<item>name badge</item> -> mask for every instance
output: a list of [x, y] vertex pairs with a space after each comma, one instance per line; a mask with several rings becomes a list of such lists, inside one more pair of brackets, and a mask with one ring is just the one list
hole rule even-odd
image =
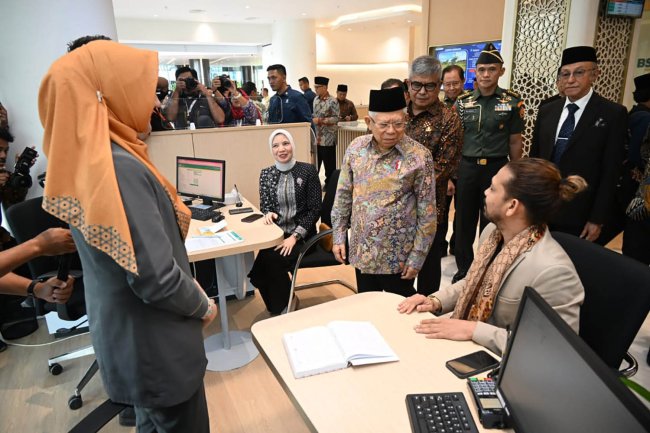
[[480, 111], [481, 107], [479, 106], [475, 106], [469, 107], [465, 106], [465, 109], [463, 115], [463, 120], [466, 122], [475, 122], [479, 121], [480, 115]]

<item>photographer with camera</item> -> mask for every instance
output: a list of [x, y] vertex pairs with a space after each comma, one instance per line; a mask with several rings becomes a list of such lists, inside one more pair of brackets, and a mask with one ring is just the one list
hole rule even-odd
[[206, 87], [198, 81], [197, 71], [187, 66], [182, 66], [177, 69], [175, 73], [176, 77], [176, 86], [172, 96], [171, 101], [167, 109], [167, 119], [174, 123], [176, 129], [184, 129], [189, 128], [192, 123], [198, 128], [212, 128], [221, 125], [225, 119], [224, 111], [214, 99], [212, 90]]
[[225, 115], [225, 119], [224, 126], [231, 126], [255, 125], [258, 118], [261, 123], [261, 116], [260, 112], [250, 98], [248, 94], [241, 89], [238, 89], [235, 81], [231, 80], [227, 75], [213, 77], [212, 86], [215, 100], [224, 111]]
[[[32, 185], [32, 179], [30, 175], [30, 168], [35, 162], [38, 153], [32, 148], [26, 147], [20, 156], [17, 156], [15, 166], [13, 172], [7, 170], [6, 166], [9, 149], [9, 143], [13, 142], [14, 138], [7, 129], [0, 129], [0, 202], [5, 210], [14, 204], [24, 201], [27, 194], [28, 190]], [[0, 250], [4, 250], [16, 245], [15, 240], [4, 227], [0, 227]]]

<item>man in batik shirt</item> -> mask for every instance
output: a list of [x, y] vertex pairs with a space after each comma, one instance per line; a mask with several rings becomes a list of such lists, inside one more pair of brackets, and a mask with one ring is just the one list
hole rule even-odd
[[336, 168], [336, 142], [337, 126], [339, 115], [339, 106], [337, 100], [328, 93], [328, 88], [329, 78], [317, 76], [314, 80], [314, 85], [317, 96], [313, 102], [313, 122], [318, 154], [318, 171], [323, 163], [325, 171], [325, 184], [326, 186], [332, 173]]
[[[453, 195], [453, 185], [450, 180], [455, 175], [460, 159], [463, 133], [460, 118], [454, 110], [445, 106], [438, 98], [441, 78], [441, 64], [436, 58], [429, 56], [422, 56], [415, 59], [410, 67], [409, 82], [410, 101], [408, 105], [406, 135], [423, 145], [431, 152], [433, 158], [436, 183], [436, 202], [439, 227], [445, 223], [448, 191], [450, 183]], [[441, 278], [441, 267], [442, 247], [447, 230], [437, 232], [424, 264], [418, 275], [417, 291], [426, 296], [438, 290]]]
[[375, 291], [386, 291], [408, 296], [414, 294], [414, 281], [425, 260], [436, 231], [436, 206], [434, 168], [431, 152], [420, 144], [405, 136], [406, 120], [404, 93], [400, 88], [370, 91], [369, 115], [364, 119], [372, 134], [359, 137], [348, 146], [342, 166], [332, 213], [333, 235], [333, 252], [337, 260], [344, 263], [347, 257], [346, 244], [346, 233], [350, 226], [349, 261], [355, 268], [358, 292]]

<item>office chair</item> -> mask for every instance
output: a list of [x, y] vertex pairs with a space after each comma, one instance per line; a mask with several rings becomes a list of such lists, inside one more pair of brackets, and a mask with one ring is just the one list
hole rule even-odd
[[[19, 244], [33, 238], [46, 229], [54, 227], [67, 227], [63, 222], [45, 211], [41, 207], [42, 197], [36, 197], [11, 206], [6, 213], [7, 220], [14, 236]], [[44, 301], [35, 299], [36, 315], [42, 315], [54, 310], [62, 320], [77, 320], [85, 315], [85, 302], [80, 260], [78, 254], [71, 254], [70, 275], [76, 278], [72, 296], [66, 304], [51, 304]], [[28, 264], [32, 278], [48, 278], [55, 275], [59, 264], [58, 257], [42, 256], [31, 260]], [[51, 375], [59, 375], [64, 370], [60, 362], [94, 354], [93, 346], [88, 346], [47, 359]], [[81, 391], [98, 370], [97, 362], [95, 360], [76, 388], [74, 395], [69, 398], [69, 407], [76, 410], [82, 406]], [[88, 332], [88, 327], [80, 328], [73, 329], [75, 334]]]
[[[307, 289], [332, 284], [339, 284], [356, 293], [356, 288], [345, 281], [340, 279], [335, 279], [298, 285], [296, 285], [298, 270], [301, 268], [307, 268], [331, 266], [341, 265], [334, 257], [333, 253], [324, 249], [320, 244], [320, 241], [327, 236], [331, 236], [333, 230], [329, 229], [320, 232], [306, 241], [299, 255], [293, 271], [287, 313], [292, 312], [292, 302], [295, 291]], [[331, 227], [331, 211], [333, 206], [340, 170], [335, 170], [331, 175], [328, 183], [326, 187], [321, 210], [321, 222]]]
[[566, 233], [553, 232], [552, 236], [564, 249], [572, 261], [585, 290], [585, 300], [581, 308], [579, 334], [583, 339], [603, 360], [607, 365], [614, 369], [619, 369], [623, 360], [630, 365], [619, 372], [627, 378], [635, 374], [638, 368], [638, 362], [627, 351], [650, 311], [650, 268], [635, 260], [588, 241]]

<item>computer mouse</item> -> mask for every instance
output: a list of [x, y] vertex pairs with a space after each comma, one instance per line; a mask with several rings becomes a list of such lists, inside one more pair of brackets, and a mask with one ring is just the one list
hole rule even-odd
[[212, 217], [211, 221], [216, 223], [219, 222], [225, 218], [226, 217], [222, 214], [219, 214]]

